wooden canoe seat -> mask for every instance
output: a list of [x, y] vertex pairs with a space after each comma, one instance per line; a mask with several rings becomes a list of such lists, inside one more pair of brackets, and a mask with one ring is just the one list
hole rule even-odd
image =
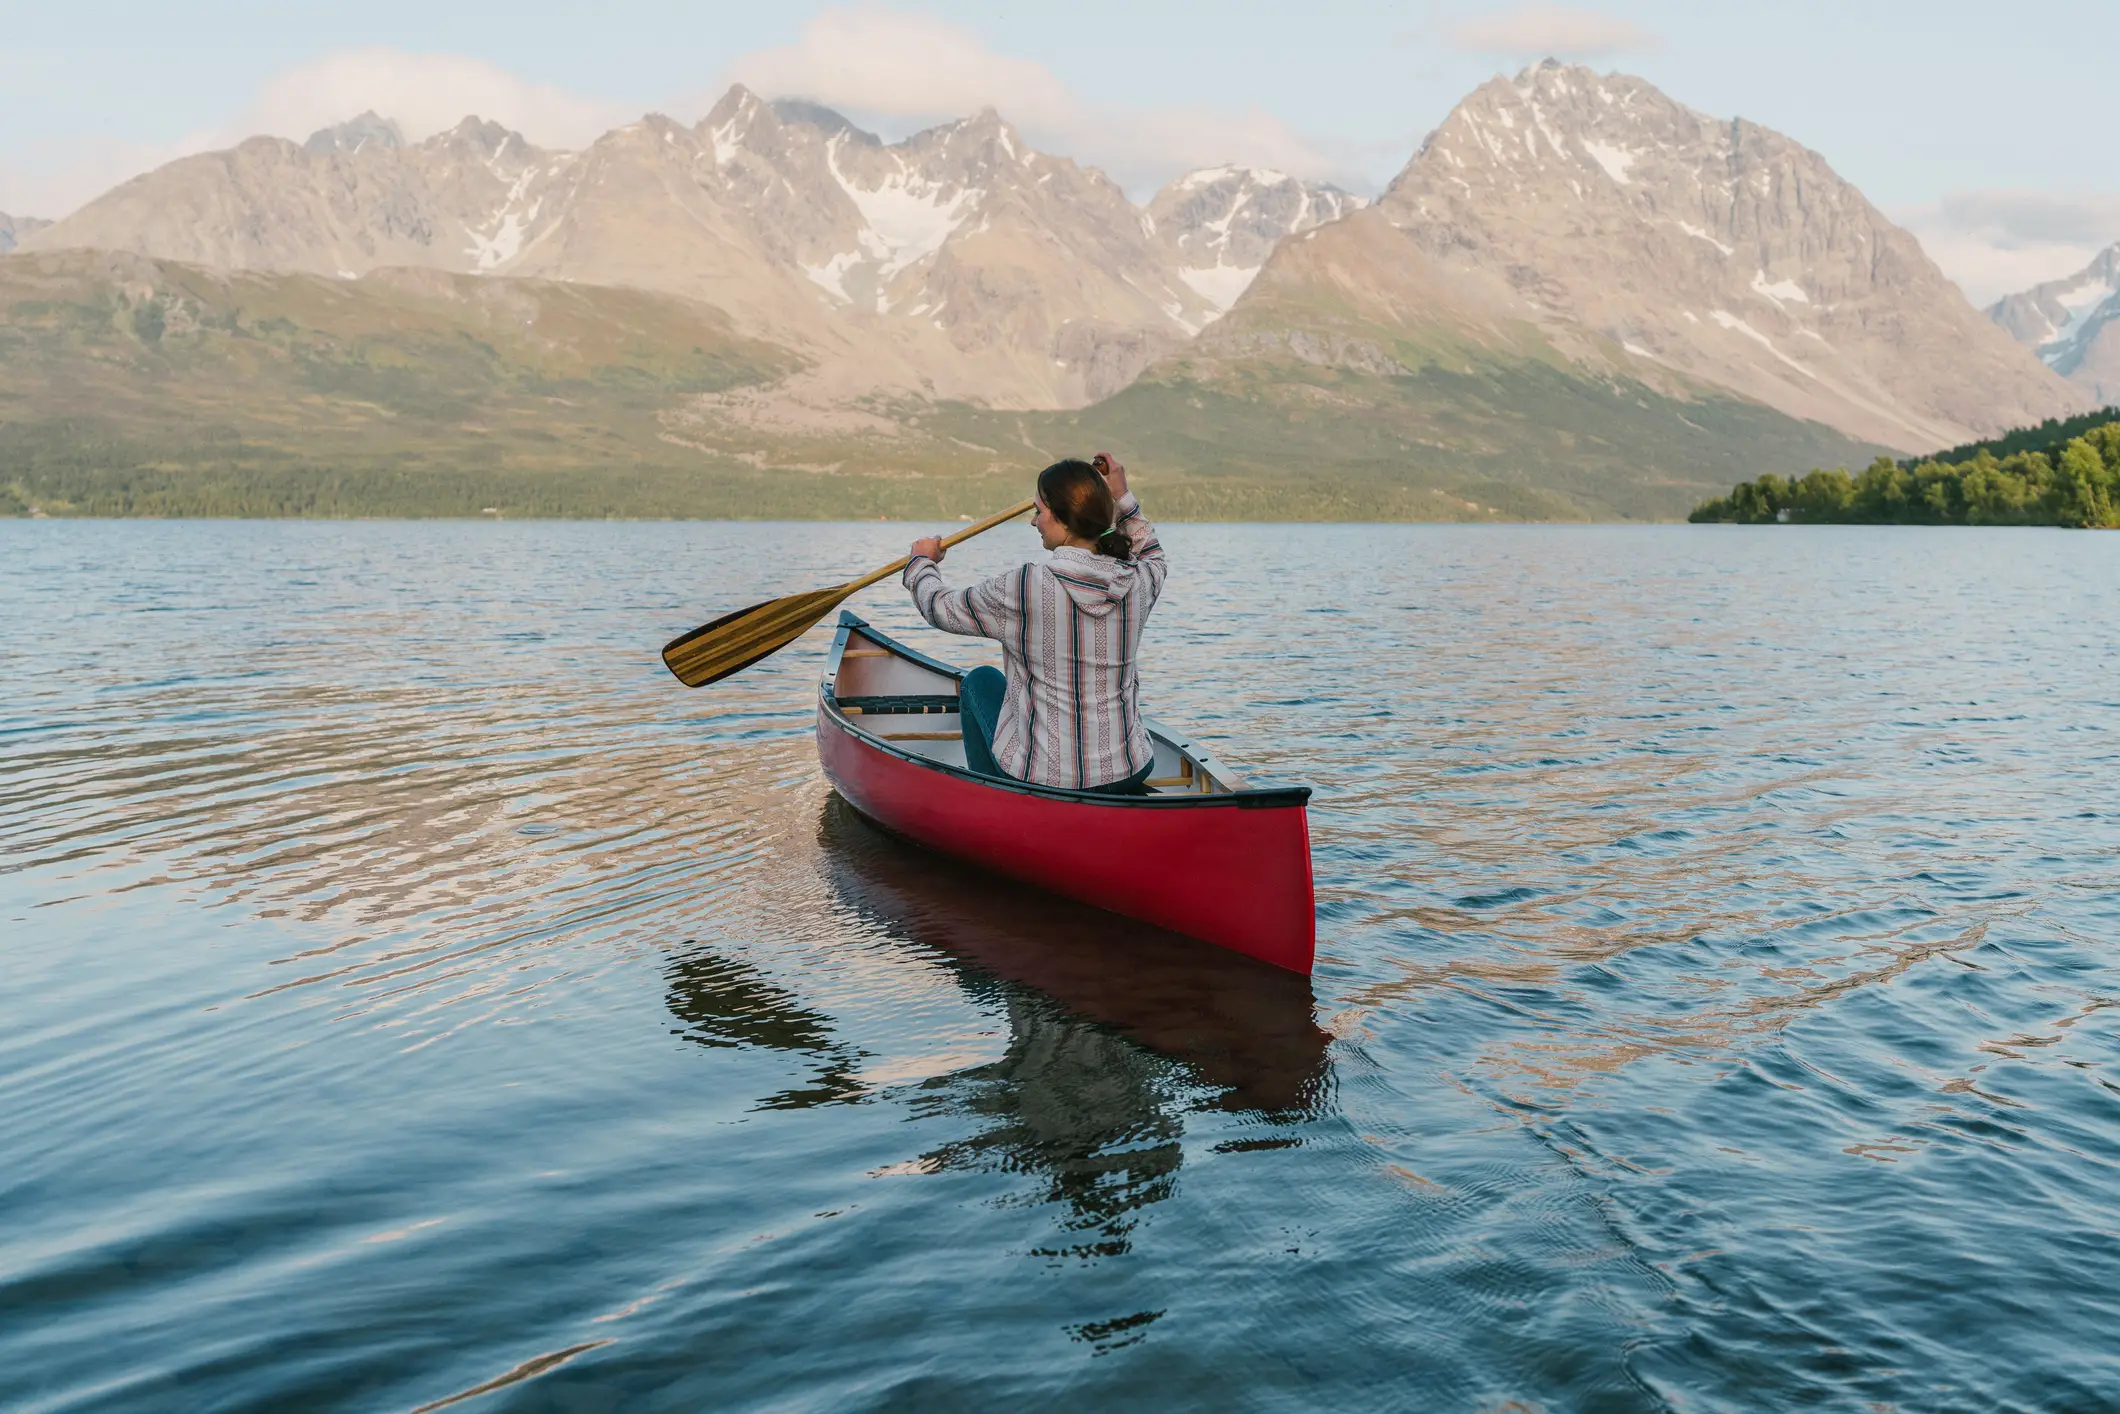
[[959, 698], [952, 694], [900, 694], [896, 695], [852, 695], [835, 698], [836, 703], [843, 712], [861, 715], [951, 713], [959, 712]]

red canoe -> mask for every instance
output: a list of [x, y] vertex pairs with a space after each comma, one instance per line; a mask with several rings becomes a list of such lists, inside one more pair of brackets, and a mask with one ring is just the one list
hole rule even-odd
[[1147, 725], [1157, 754], [1148, 796], [1116, 797], [984, 777], [965, 770], [957, 703], [962, 671], [894, 641], [850, 612], [843, 611], [820, 692], [816, 734], [824, 771], [841, 796], [873, 822], [923, 845], [1044, 889], [1305, 974], [1313, 965], [1315, 918], [1307, 823], [1308, 787], [1250, 788], [1197, 746], [1151, 720]]

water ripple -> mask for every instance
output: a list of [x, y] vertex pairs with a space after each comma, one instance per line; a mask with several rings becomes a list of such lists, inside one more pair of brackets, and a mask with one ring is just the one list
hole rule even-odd
[[[2104, 538], [2035, 532], [1170, 526], [1178, 573], [1150, 637], [1149, 706], [1260, 775], [1313, 783], [1321, 965], [1313, 984], [972, 874], [883, 837], [828, 794], [810, 743], [811, 687], [825, 632], [715, 690], [687, 695], [658, 673], [655, 644], [728, 604], [828, 582], [901, 550], [907, 527], [0, 524], [0, 678], [0, 1153], [0, 1358], [12, 1407], [988, 1408], [998, 1403], [1160, 1408], [1173, 1387], [1222, 1408], [2120, 1408], [2120, 1218], [2120, 780], [2111, 617], [2120, 571]], [[992, 652], [929, 634], [886, 589], [862, 611], [963, 662]], [[953, 573], [1011, 564], [1022, 537], [953, 552]]]

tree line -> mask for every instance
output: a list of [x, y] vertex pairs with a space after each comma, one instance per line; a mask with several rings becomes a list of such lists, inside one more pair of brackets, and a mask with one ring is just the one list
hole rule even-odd
[[2024, 432], [1917, 461], [1897, 462], [1882, 456], [1857, 475], [1842, 469], [1816, 469], [1797, 479], [1765, 474], [1697, 507], [1688, 518], [1693, 522], [1773, 523], [1777, 522], [2095, 527], [2120, 528], [2120, 409], [2108, 409], [2096, 416], [2047, 425], [2064, 435], [2042, 446], [2026, 446]]

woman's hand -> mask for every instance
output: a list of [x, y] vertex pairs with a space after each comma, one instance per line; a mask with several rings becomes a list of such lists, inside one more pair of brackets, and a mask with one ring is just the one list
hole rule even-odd
[[930, 536], [912, 542], [909, 556], [916, 557], [923, 556], [938, 564], [943, 561], [946, 553], [940, 536]]
[[1127, 472], [1123, 465], [1107, 453], [1098, 452], [1091, 463], [1105, 478], [1114, 500], [1125, 496], [1128, 492]]

